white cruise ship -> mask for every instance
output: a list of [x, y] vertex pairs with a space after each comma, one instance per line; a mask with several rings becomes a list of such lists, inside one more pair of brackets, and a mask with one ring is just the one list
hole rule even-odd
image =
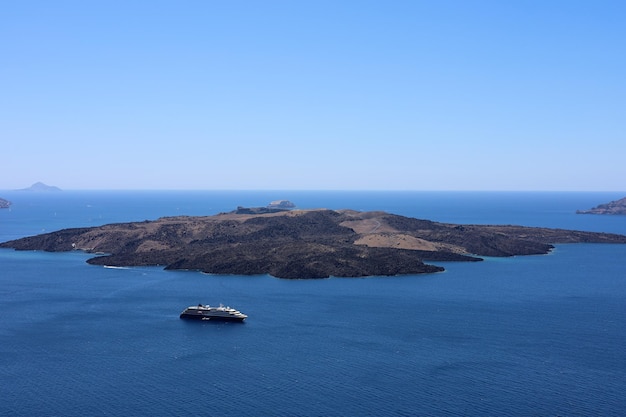
[[218, 307], [207, 305], [198, 304], [197, 306], [191, 306], [186, 308], [180, 315], [180, 319], [185, 319], [209, 321], [235, 321], [242, 322], [248, 317], [239, 311], [230, 307], [221, 305]]

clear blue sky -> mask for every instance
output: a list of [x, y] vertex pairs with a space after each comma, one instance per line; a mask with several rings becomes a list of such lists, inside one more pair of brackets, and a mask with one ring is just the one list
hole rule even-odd
[[342, 1], [336, 0], [188, 1], [23, 1], [0, 3], [0, 189], [24, 188], [39, 180], [65, 189], [306, 189], [523, 190], [626, 191], [626, 1], [480, 1]]

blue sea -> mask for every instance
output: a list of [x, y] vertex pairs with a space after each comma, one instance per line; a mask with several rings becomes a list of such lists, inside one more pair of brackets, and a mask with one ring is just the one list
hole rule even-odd
[[[108, 268], [87, 265], [87, 254], [0, 251], [0, 416], [587, 416], [626, 416], [626, 244], [559, 244], [550, 255], [489, 259], [476, 263], [440, 263], [446, 272], [414, 276], [285, 280], [264, 276], [223, 276], [181, 271], [165, 271], [158, 267]], [[624, 197], [626, 193], [387, 192], [219, 191], [67, 191], [45, 194], [5, 191], [0, 196], [13, 202], [12, 208], [0, 210], [0, 241], [66, 228], [145, 220], [174, 215], [210, 215], [244, 206], [262, 206], [276, 199], [290, 199], [300, 208], [379, 210], [436, 221], [469, 224], [517, 224], [626, 234], [626, 216], [576, 215], [575, 211]], [[186, 306], [201, 303], [232, 305], [249, 316], [246, 323], [189, 323], [177, 317]]]

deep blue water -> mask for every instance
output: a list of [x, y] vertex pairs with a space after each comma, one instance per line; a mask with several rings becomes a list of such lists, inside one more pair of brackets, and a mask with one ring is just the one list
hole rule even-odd
[[[560, 245], [549, 255], [487, 260], [479, 263], [444, 263], [447, 272], [414, 276], [290, 281], [264, 276], [221, 276], [147, 268], [111, 269], [86, 265], [86, 254], [0, 251], [0, 416], [166, 416], [177, 415], [220, 416], [353, 416], [474, 415], [479, 416], [626, 415], [626, 245]], [[232, 210], [237, 206], [255, 206], [286, 197], [302, 208], [316, 207], [379, 210], [445, 222], [531, 225], [626, 233], [626, 217], [575, 215], [574, 211], [623, 197], [621, 193], [463, 193], [269, 192], [65, 192], [57, 194], [0, 193], [14, 203], [10, 210], [0, 210], [0, 241], [61, 228], [150, 219], [177, 214], [200, 215]], [[250, 315], [245, 324], [188, 323], [177, 318], [183, 307], [200, 302], [229, 304]]]

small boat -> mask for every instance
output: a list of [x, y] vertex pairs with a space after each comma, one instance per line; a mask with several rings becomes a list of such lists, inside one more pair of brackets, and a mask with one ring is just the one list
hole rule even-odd
[[188, 307], [180, 314], [180, 318], [183, 319], [207, 321], [232, 321], [243, 322], [248, 316], [235, 309], [221, 304], [217, 307], [199, 304], [196, 306], [192, 306]]

